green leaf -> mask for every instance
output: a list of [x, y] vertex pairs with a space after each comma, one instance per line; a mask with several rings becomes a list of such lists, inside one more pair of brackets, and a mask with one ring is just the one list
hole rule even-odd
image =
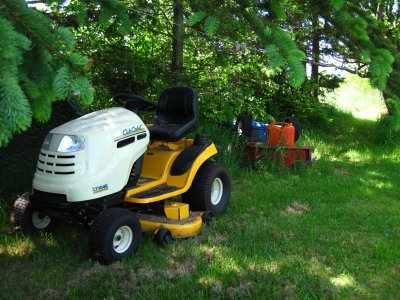
[[306, 72], [304, 66], [300, 60], [299, 60], [295, 57], [288, 57], [287, 61], [289, 70], [288, 73], [289, 84], [296, 88], [300, 87], [304, 81], [306, 77]]
[[264, 37], [265, 41], [266, 40], [270, 37], [272, 33], [272, 29], [268, 26], [265, 26], [263, 33]]
[[190, 26], [192, 26], [202, 21], [207, 15], [205, 11], [200, 11], [198, 12], [197, 12], [187, 19], [186, 23]]
[[275, 15], [278, 19], [286, 19], [286, 14], [284, 9], [280, 3], [276, 1], [271, 1], [271, 10]]
[[272, 69], [276, 69], [283, 66], [285, 64], [285, 60], [281, 53], [276, 45], [269, 45], [265, 48], [268, 61]]
[[207, 34], [213, 34], [218, 30], [219, 24], [219, 20], [214, 16], [208, 16], [205, 22], [205, 30]]
[[290, 50], [288, 54], [290, 58], [291, 57], [292, 57], [298, 60], [302, 60], [306, 58], [306, 56], [304, 52], [300, 50], [296, 49], [297, 50]]
[[73, 80], [71, 85], [72, 91], [72, 96], [76, 97], [81, 104], [84, 105], [88, 105], [92, 103], [93, 101], [93, 97], [94, 91], [90, 81], [87, 78], [80, 76]]
[[86, 4], [83, 2], [79, 2], [79, 0], [75, 9], [76, 15], [77, 20], [80, 25], [86, 25], [88, 16], [87, 13]]
[[[31, 41], [23, 35], [15, 31], [11, 23], [1, 17], [0, 18], [0, 60], [9, 59], [13, 60], [22, 55], [20, 49], [25, 50], [29, 50], [31, 45]], [[0, 63], [4, 64], [4, 60]]]
[[58, 27], [57, 29], [56, 27], [56, 32], [62, 41], [66, 46], [68, 50], [73, 50], [74, 48], [76, 43], [74, 34], [68, 28], [64, 27]]
[[341, 9], [344, 5], [345, 4], [345, 0], [329, 0], [330, 4], [333, 9], [337, 11]]
[[121, 15], [118, 15], [118, 16], [120, 23], [119, 31], [124, 35], [128, 35], [130, 32], [132, 25], [132, 23], [128, 16], [125, 14]]
[[41, 93], [40, 98], [35, 99], [35, 101], [31, 103], [32, 113], [33, 111], [33, 117], [38, 121], [43, 123], [44, 122], [48, 121], [51, 115], [52, 109], [51, 103], [53, 102], [54, 96], [52, 92], [53, 91], [46, 91], [46, 92]]
[[25, 92], [29, 98], [31, 98], [35, 99], [39, 98], [41, 94], [38, 85], [34, 82], [33, 82], [28, 79], [24, 85], [22, 86]]
[[69, 97], [71, 93], [71, 80], [72, 76], [70, 68], [65, 65], [58, 70], [53, 83], [53, 90], [56, 98], [63, 100], [69, 98]]
[[107, 27], [112, 23], [111, 21], [112, 15], [113, 17], [113, 12], [110, 10], [106, 8], [104, 8], [101, 12], [99, 18], [100, 24], [105, 27]]
[[77, 53], [72, 53], [69, 58], [70, 62], [74, 65], [78, 65], [83, 66], [87, 65], [89, 62], [89, 60], [87, 56], [84, 56]]

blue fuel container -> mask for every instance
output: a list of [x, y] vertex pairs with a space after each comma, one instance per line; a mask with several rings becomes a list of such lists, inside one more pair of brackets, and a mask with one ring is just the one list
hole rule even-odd
[[266, 143], [267, 139], [267, 134], [266, 127], [269, 125], [267, 124], [255, 121], [252, 121], [252, 131], [251, 140], [255, 142], [261, 142]]

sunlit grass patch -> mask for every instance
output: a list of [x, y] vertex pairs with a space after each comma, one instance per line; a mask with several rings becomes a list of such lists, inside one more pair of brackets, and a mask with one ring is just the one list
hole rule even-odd
[[334, 285], [338, 287], [351, 287], [355, 286], [355, 281], [353, 277], [349, 275], [345, 274], [340, 274], [339, 276], [333, 277], [330, 278], [330, 282]]
[[364, 161], [372, 159], [371, 158], [371, 157], [366, 155], [366, 153], [361, 153], [361, 152], [354, 149], [351, 149], [346, 152], [341, 155], [343, 155], [343, 159], [347, 159], [352, 162], [360, 162]]
[[7, 237], [2, 240], [0, 247], [0, 255], [17, 256], [23, 256], [31, 254], [35, 249], [35, 246], [31, 239], [27, 238], [21, 239], [12, 239]]

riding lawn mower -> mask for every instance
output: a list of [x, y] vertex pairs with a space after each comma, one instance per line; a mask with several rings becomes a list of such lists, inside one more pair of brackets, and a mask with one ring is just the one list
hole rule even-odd
[[[50, 131], [43, 143], [39, 155], [31, 193], [25, 193], [16, 200], [12, 213], [12, 222], [26, 234], [42, 230], [51, 230], [57, 221], [82, 224], [89, 229], [89, 249], [92, 256], [102, 263], [108, 264], [128, 256], [138, 250], [143, 232], [153, 232], [156, 242], [163, 244], [173, 239], [195, 236], [211, 216], [223, 213], [228, 206], [231, 190], [231, 180], [225, 166], [210, 159], [218, 153], [216, 147], [205, 135], [197, 134], [194, 139], [186, 137], [196, 130], [198, 121], [197, 108], [197, 99], [194, 89], [187, 87], [172, 87], [163, 91], [157, 104], [134, 94], [117, 94], [114, 99], [123, 106], [97, 111], [66, 123]], [[151, 124], [145, 125], [137, 113], [156, 110], [156, 115]]]

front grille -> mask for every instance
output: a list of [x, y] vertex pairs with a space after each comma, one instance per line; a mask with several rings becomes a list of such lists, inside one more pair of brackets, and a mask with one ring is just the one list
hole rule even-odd
[[61, 155], [47, 154], [43, 152], [42, 152], [39, 154], [43, 157], [55, 158], [64, 159], [71, 158], [75, 158], [75, 155]]
[[57, 203], [67, 203], [67, 197], [65, 194], [61, 194], [45, 192], [38, 190], [34, 189], [34, 193], [32, 194], [36, 197], [35, 198], [39, 199], [44, 202]]
[[77, 169], [76, 163], [76, 159], [75, 155], [60, 155], [47, 153], [43, 151], [40, 154], [37, 165], [37, 170], [44, 173], [48, 174], [61, 175], [71, 175], [76, 173]]
[[34, 208], [43, 212], [51, 213], [65, 211], [69, 211], [71, 207], [70, 203], [67, 202], [67, 196], [64, 194], [51, 193], [40, 191], [35, 189], [31, 197], [31, 201]]

